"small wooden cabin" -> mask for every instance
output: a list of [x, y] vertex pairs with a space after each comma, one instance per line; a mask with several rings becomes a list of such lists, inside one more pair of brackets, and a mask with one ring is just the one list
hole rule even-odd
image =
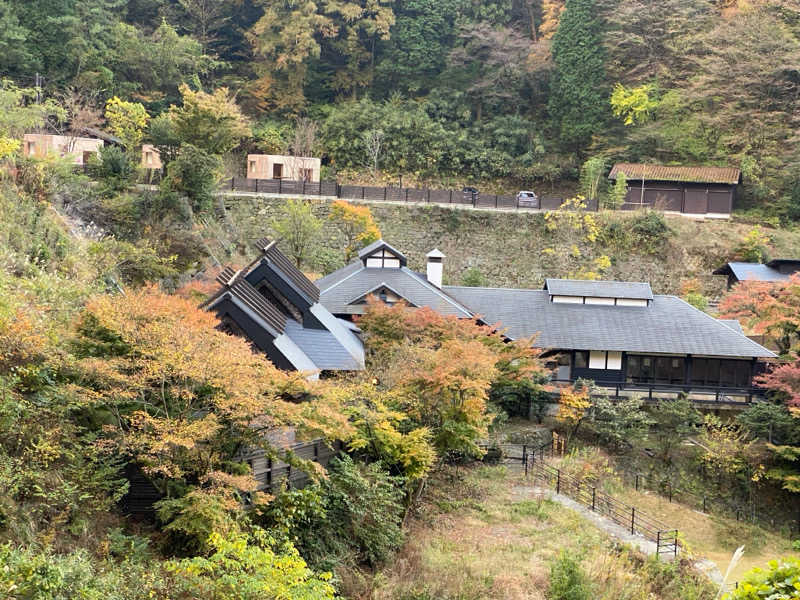
[[309, 182], [320, 182], [321, 159], [317, 158], [294, 156], [249, 154], [247, 158], [247, 179], [282, 179]]
[[696, 218], [730, 218], [741, 174], [739, 169], [730, 167], [706, 167], [668, 166], [652, 164], [618, 163], [613, 166], [608, 178], [615, 182], [620, 173], [624, 173], [628, 189], [622, 209], [627, 210], [649, 208]]

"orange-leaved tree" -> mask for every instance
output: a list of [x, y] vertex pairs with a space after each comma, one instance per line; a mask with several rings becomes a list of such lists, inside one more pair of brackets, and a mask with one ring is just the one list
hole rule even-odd
[[380, 239], [381, 233], [372, 215], [370, 208], [365, 205], [355, 205], [339, 199], [332, 204], [329, 218], [346, 239], [345, 260], [350, 261], [360, 248]]
[[737, 284], [720, 302], [719, 310], [721, 318], [742, 320], [747, 327], [757, 334], [764, 334], [775, 344], [780, 354], [786, 354], [800, 339], [800, 274], [794, 274], [788, 280], [776, 282], [743, 281]]
[[[103, 448], [128, 458], [142, 469], [165, 496], [165, 520], [177, 521], [186, 533], [190, 528], [179, 520], [192, 517], [197, 536], [203, 542], [215, 527], [196, 516], [214, 514], [220, 523], [238, 507], [241, 495], [254, 492], [257, 485], [246, 466], [236, 461], [239, 449], [259, 446], [272, 455], [283, 453], [269, 442], [266, 432], [285, 426], [328, 437], [346, 436], [350, 428], [340, 410], [299, 374], [280, 371], [261, 354], [254, 353], [247, 341], [219, 331], [217, 318], [180, 297], [168, 295], [150, 287], [122, 296], [100, 295], [89, 300], [76, 328], [73, 390], [83, 401], [87, 414], [104, 422], [104, 434], [99, 443]], [[182, 498], [181, 503], [170, 503], [170, 495]], [[251, 497], [257, 502], [269, 499], [256, 494]]]
[[407, 415], [412, 423], [428, 428], [440, 458], [444, 458], [450, 453], [481, 455], [478, 443], [485, 437], [493, 415], [489, 403], [493, 386], [529, 385], [544, 373], [538, 359], [539, 352], [531, 348], [529, 340], [508, 342], [491, 327], [483, 326], [471, 320], [442, 315], [427, 307], [413, 309], [403, 305], [390, 306], [370, 298], [366, 314], [358, 320], [365, 335], [370, 370], [383, 388], [403, 390], [395, 408]]

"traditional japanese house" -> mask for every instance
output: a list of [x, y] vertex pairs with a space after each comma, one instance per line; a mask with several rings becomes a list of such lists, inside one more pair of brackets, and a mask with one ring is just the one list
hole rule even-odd
[[674, 296], [653, 294], [649, 283], [547, 279], [543, 289], [480, 288], [442, 285], [443, 255], [439, 250], [428, 253], [426, 275], [409, 270], [405, 256], [381, 240], [363, 250], [356, 261], [318, 281], [321, 303], [343, 318], [364, 313], [366, 298], [371, 294], [390, 304], [402, 301], [413, 307], [428, 306], [444, 314], [478, 319], [503, 331], [509, 339], [534, 338], [533, 345], [543, 349], [554, 367], [554, 379], [566, 382], [587, 378], [612, 390], [612, 394], [637, 392], [653, 398], [671, 397], [685, 391], [695, 400], [745, 402], [761, 392], [753, 386], [753, 377], [774, 354], [745, 336], [737, 322], [717, 320]]
[[261, 255], [241, 271], [227, 268], [217, 277], [221, 287], [202, 307], [214, 311], [220, 318], [222, 327], [232, 333], [246, 337], [257, 349], [265, 353], [276, 366], [283, 369], [308, 372], [316, 376], [327, 371], [347, 371], [364, 369], [363, 345], [353, 324], [333, 316], [319, 301], [319, 290], [277, 247], [274, 242], [265, 238], [257, 242]]
[[729, 218], [731, 214], [741, 176], [739, 169], [728, 167], [705, 167], [669, 166], [650, 164], [618, 163], [613, 166], [608, 178], [615, 182], [620, 174], [625, 175], [628, 190], [621, 208], [625, 210], [633, 210], [643, 208], [651, 208], [671, 213], [698, 218]]
[[765, 264], [742, 262], [730, 262], [715, 270], [712, 274], [727, 276], [727, 286], [729, 290], [734, 284], [743, 281], [778, 282], [787, 280], [794, 274], [800, 272], [800, 259], [774, 259]]

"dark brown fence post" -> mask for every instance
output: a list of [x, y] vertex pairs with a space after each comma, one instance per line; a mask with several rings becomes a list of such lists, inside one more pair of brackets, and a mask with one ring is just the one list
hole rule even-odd
[[408, 202], [408, 193], [409, 189], [407, 188], [405, 188], [405, 202]]
[[388, 192], [388, 188], [386, 187], [384, 187], [384, 201], [388, 200], [387, 199]]
[[561, 478], [560, 469], [557, 469], [557, 473], [556, 492], [560, 494], [560, 490]]
[[453, 200], [453, 192], [452, 188], [449, 192], [449, 203], [452, 204]]
[[231, 191], [235, 191], [235, 176], [231, 178]]
[[259, 189], [258, 190], [259, 179], [255, 179], [255, 193], [258, 193]]
[[633, 535], [635, 532], [635, 507], [632, 507], [631, 512], [631, 534]]
[[592, 490], [592, 508], [591, 506], [592, 511], [596, 511], [596, 487], [593, 487]]
[[282, 194], [282, 180], [280, 177], [278, 180], [279, 185], [278, 188], [278, 194]]
[[365, 186], [361, 186], [362, 188], [362, 200], [366, 199], [365, 198]]

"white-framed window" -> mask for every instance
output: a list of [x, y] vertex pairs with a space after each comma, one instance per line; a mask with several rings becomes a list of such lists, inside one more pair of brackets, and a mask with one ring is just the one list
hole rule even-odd
[[622, 351], [590, 351], [589, 356], [589, 369], [612, 370], [622, 370]]
[[589, 369], [601, 369], [601, 370], [606, 368], [606, 352], [600, 351], [590, 351], [589, 364]]
[[397, 256], [386, 250], [379, 250], [367, 258], [366, 263], [366, 267], [383, 268], [400, 268], [401, 264], [400, 260]]

